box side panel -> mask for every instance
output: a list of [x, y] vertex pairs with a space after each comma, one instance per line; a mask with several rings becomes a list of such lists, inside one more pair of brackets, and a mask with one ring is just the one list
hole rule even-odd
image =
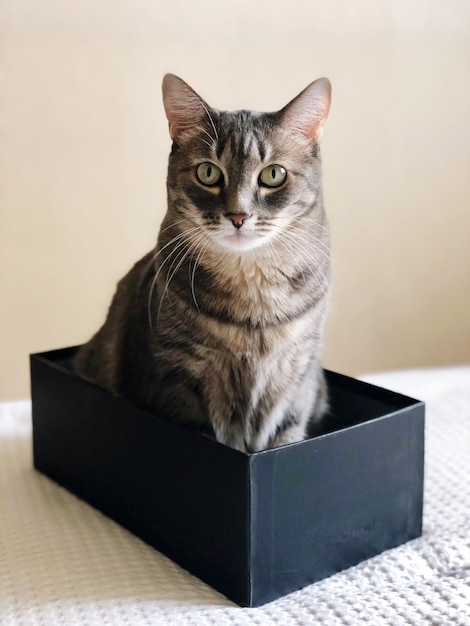
[[31, 360], [33, 411], [33, 447], [35, 467], [116, 521], [202, 579], [238, 603], [249, 603], [248, 590], [247, 505], [249, 501], [248, 482], [248, 457], [188, 430], [166, 422], [119, 399], [80, 378], [41, 356], [33, 356]]
[[424, 405], [418, 403], [391, 416], [293, 446], [257, 455], [252, 464], [252, 605], [257, 606], [306, 585], [331, 575], [420, 535], [422, 527], [424, 441]]

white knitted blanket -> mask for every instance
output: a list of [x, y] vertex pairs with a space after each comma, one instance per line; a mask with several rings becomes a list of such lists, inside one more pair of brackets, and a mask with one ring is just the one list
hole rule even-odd
[[179, 625], [223, 626], [253, 624], [336, 626], [343, 625], [470, 625], [470, 366], [443, 369], [407, 371], [369, 376], [369, 381], [427, 401], [424, 531], [423, 537], [262, 607], [253, 609], [240, 608], [83, 502], [32, 469], [31, 452], [31, 411], [29, 402], [0, 403], [0, 622], [1, 626], [110, 625], [128, 626]]

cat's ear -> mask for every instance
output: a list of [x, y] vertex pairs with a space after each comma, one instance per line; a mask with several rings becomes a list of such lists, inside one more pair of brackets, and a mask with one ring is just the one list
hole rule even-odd
[[323, 127], [328, 116], [331, 99], [331, 86], [330, 81], [326, 78], [319, 78], [305, 88], [302, 92], [280, 111], [282, 121], [281, 125], [292, 132], [297, 132], [305, 136], [313, 143], [317, 143], [321, 135]]
[[208, 116], [209, 107], [199, 95], [186, 83], [178, 77], [172, 74], [165, 74], [162, 85], [163, 102], [169, 125], [169, 130], [172, 140], [176, 142], [180, 141], [182, 137], [204, 118]]

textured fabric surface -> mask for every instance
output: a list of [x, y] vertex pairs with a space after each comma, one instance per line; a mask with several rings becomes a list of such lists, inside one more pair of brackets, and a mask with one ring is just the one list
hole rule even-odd
[[368, 377], [369, 381], [427, 401], [424, 536], [359, 565], [255, 610], [240, 608], [86, 504], [32, 469], [31, 440], [31, 409], [29, 401], [0, 404], [0, 622], [1, 626], [108, 625], [264, 625], [392, 625], [470, 625], [470, 367], [388, 373]]

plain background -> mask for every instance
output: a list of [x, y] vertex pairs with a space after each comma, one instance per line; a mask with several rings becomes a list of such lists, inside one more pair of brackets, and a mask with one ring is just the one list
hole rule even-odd
[[2, 57], [0, 224], [0, 399], [29, 397], [28, 353], [77, 344], [87, 340], [102, 322], [118, 278], [154, 244], [165, 209], [166, 163], [170, 145], [161, 99], [161, 78], [166, 71], [178, 73], [215, 108], [278, 110], [315, 78], [326, 74], [333, 84], [333, 104], [322, 142], [326, 204], [332, 228], [334, 261], [334, 286], [324, 345], [324, 365], [353, 376], [366, 371], [470, 362], [470, 3], [466, 0], [295, 0], [288, 2], [244, 0], [176, 0], [166, 3], [155, 0], [3, 0], [0, 24]]

